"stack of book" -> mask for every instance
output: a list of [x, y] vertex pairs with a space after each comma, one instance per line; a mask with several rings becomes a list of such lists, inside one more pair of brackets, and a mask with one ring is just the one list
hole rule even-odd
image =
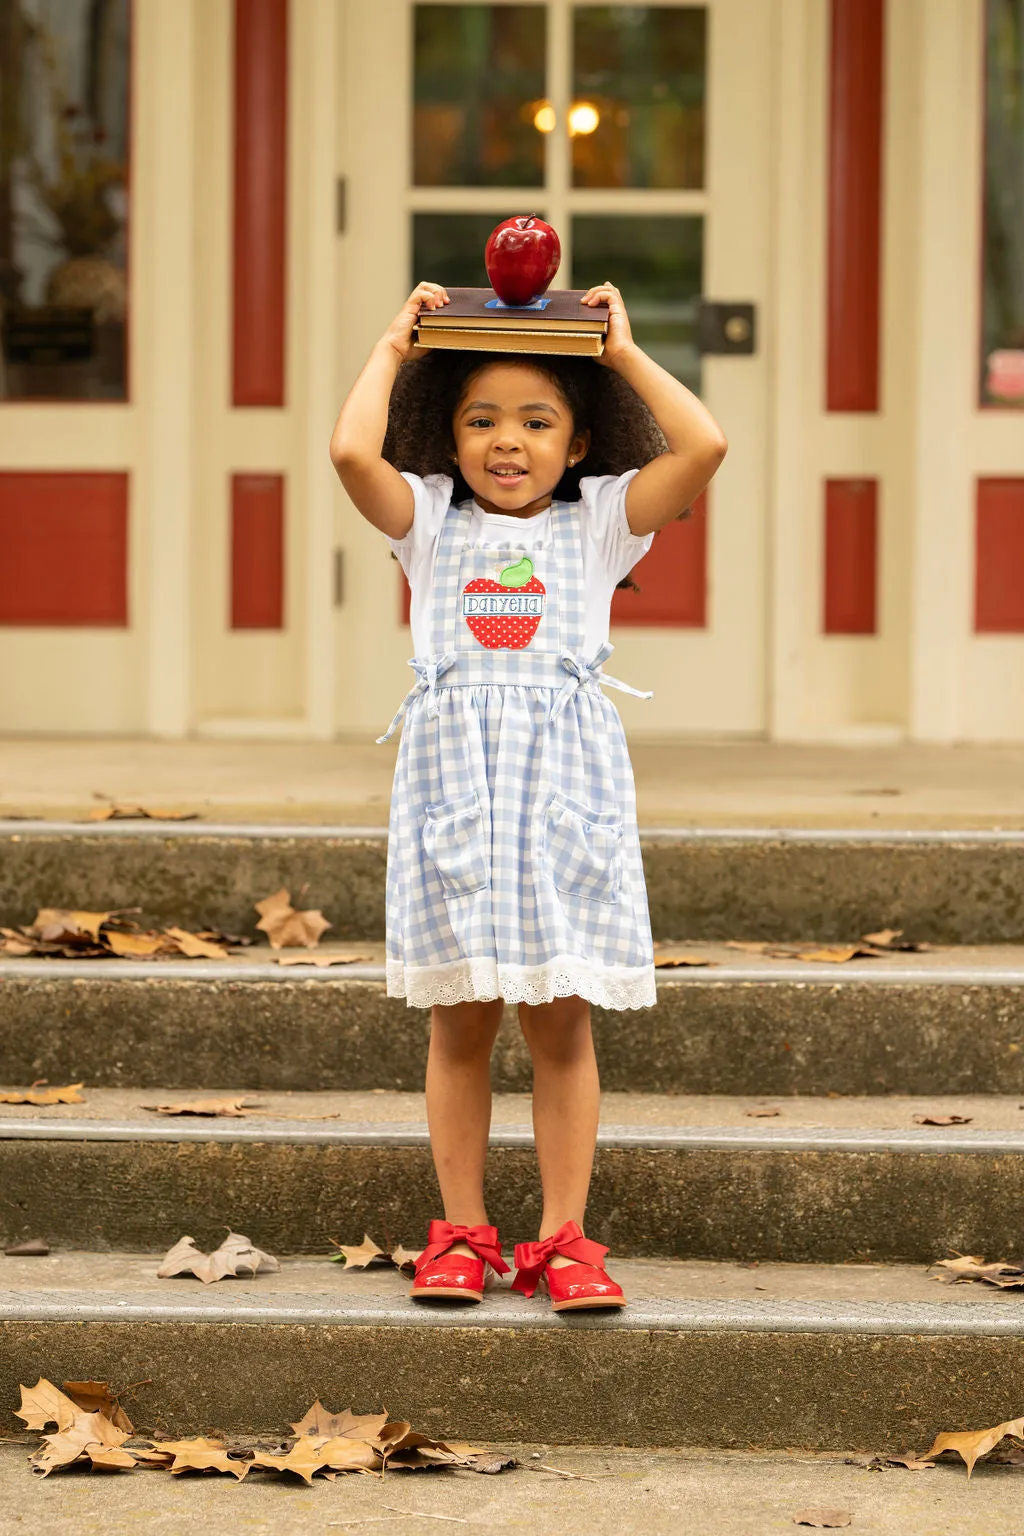
[[584, 306], [581, 301], [585, 290], [551, 290], [528, 306], [516, 307], [504, 305], [490, 288], [452, 288], [448, 290], [450, 302], [438, 310], [420, 312], [414, 341], [418, 347], [535, 354], [572, 354], [597, 357], [602, 353], [608, 325], [608, 306]]

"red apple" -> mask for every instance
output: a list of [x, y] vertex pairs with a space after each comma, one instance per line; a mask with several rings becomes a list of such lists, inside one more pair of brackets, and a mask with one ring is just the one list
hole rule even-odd
[[560, 243], [556, 230], [535, 215], [511, 217], [499, 224], [489, 236], [485, 250], [485, 265], [490, 282], [499, 299], [511, 306], [524, 306], [542, 296], [554, 277], [560, 262]]

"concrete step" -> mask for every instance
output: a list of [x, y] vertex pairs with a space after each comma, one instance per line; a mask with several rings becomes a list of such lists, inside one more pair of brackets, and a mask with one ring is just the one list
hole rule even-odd
[[[1024, 1120], [1016, 1098], [783, 1099], [777, 1118], [749, 1118], [753, 1100], [607, 1094], [587, 1220], [590, 1234], [620, 1254], [660, 1257], [812, 1262], [875, 1261], [930, 1263], [952, 1248], [998, 1258], [1018, 1251]], [[140, 1107], [164, 1099], [157, 1091], [90, 1090], [85, 1104], [42, 1109], [4, 1106], [0, 1120], [0, 1238], [6, 1241], [43, 1235], [54, 1246], [166, 1250], [184, 1231], [213, 1246], [229, 1224], [272, 1252], [330, 1252], [330, 1240], [357, 1241], [364, 1231], [414, 1247], [439, 1209], [420, 1094], [260, 1094], [260, 1112], [244, 1119], [167, 1118]], [[507, 1243], [532, 1235], [541, 1215], [527, 1096], [497, 1098], [488, 1171], [488, 1206]], [[916, 1112], [970, 1116], [964, 1128], [920, 1127], [912, 1122]]]
[[[664, 954], [707, 958], [712, 966], [659, 971], [657, 1007], [637, 1013], [595, 1012], [595, 1033], [603, 1081], [607, 1090], [673, 1093], [1024, 1093], [1024, 947], [960, 947], [837, 964], [797, 962], [750, 955], [708, 942], [668, 947]], [[107, 1086], [199, 1088], [213, 1080], [240, 1083], [250, 1090], [417, 1090], [424, 1080], [428, 1014], [385, 996], [382, 944], [322, 945], [323, 952], [366, 955], [369, 962], [331, 969], [280, 967], [267, 946], [239, 952], [228, 961], [0, 961], [0, 1063], [7, 1082], [83, 1080]], [[509, 1093], [529, 1089], [530, 1063], [511, 1008], [494, 1056], [494, 1086]]]
[[[642, 835], [653, 926], [659, 938], [780, 938], [849, 939], [885, 926], [902, 927], [917, 939], [961, 944], [1024, 942], [1024, 830], [819, 830], [804, 828], [647, 828]], [[308, 883], [308, 901], [326, 912], [338, 940], [383, 938], [386, 841], [379, 827], [136, 823], [83, 824], [27, 821], [0, 823], [0, 922], [28, 922], [39, 906], [88, 907], [141, 905], [154, 920], [215, 923], [231, 931], [254, 931], [254, 901], [284, 885], [295, 892]]]
[[0, 1259], [0, 1402], [17, 1402], [17, 1385], [38, 1376], [144, 1381], [131, 1407], [135, 1422], [195, 1433], [208, 1426], [252, 1432], [277, 1431], [317, 1396], [332, 1406], [392, 1407], [429, 1432], [493, 1440], [860, 1450], [925, 1449], [939, 1428], [1000, 1423], [1017, 1405], [1024, 1362], [1024, 1312], [1017, 1297], [940, 1287], [918, 1270], [893, 1267], [618, 1263], [614, 1268], [632, 1302], [622, 1315], [554, 1315], [543, 1296], [528, 1301], [500, 1285], [477, 1308], [422, 1308], [407, 1298], [408, 1281], [392, 1270], [345, 1273], [324, 1260], [285, 1259], [279, 1273], [204, 1287], [192, 1279], [158, 1281], [154, 1256], [136, 1253], [61, 1253], [47, 1259]]

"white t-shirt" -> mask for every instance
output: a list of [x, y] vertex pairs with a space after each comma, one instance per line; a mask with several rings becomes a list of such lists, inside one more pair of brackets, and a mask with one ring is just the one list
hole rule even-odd
[[[585, 591], [583, 657], [590, 658], [609, 637], [609, 611], [614, 588], [650, 548], [655, 535], [634, 535], [629, 528], [624, 508], [627, 484], [638, 471], [634, 469], [620, 476], [594, 476], [581, 479], [578, 511], [582, 536]], [[412, 595], [410, 616], [414, 655], [430, 655], [430, 608], [438, 540], [451, 499], [453, 481], [446, 475], [419, 476], [402, 472], [414, 492], [414, 518], [410, 530], [402, 540], [387, 539], [410, 583]], [[507, 544], [511, 538], [528, 536], [530, 543], [544, 545], [551, 537], [549, 508], [526, 518], [485, 512], [474, 503], [468, 539], [474, 543]]]

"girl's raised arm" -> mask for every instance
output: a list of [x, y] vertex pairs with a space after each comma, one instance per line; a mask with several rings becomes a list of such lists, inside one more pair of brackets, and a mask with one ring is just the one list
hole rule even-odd
[[381, 454], [387, 427], [389, 401], [398, 369], [413, 353], [412, 333], [421, 308], [435, 309], [450, 301], [442, 286], [425, 281], [419, 284], [375, 347], [343, 405], [331, 437], [330, 448], [331, 460], [348, 494], [361, 514], [374, 526], [392, 539], [403, 539], [413, 524], [414, 499], [410, 485]]
[[724, 458], [729, 444], [717, 423], [697, 397], [659, 365], [633, 341], [626, 310], [618, 289], [608, 283], [590, 289], [582, 301], [587, 304], [608, 303], [609, 327], [602, 362], [619, 373], [647, 405], [666, 438], [669, 450], [645, 465], [627, 486], [625, 505], [630, 531], [641, 536], [660, 529], [689, 507], [712, 478]]

